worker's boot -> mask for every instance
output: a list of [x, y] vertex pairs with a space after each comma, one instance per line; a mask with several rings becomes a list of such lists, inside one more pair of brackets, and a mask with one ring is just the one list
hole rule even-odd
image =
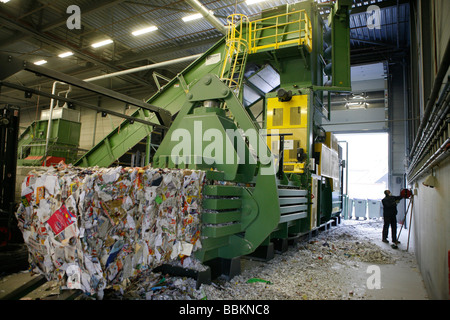
[[400, 244], [400, 241], [397, 240], [392, 242], [394, 243], [390, 246], [394, 249], [398, 249], [398, 244]]

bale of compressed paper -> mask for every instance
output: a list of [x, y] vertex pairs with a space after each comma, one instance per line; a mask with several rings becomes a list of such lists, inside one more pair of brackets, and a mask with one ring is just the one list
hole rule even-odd
[[118, 284], [144, 270], [150, 269], [184, 256], [190, 256], [192, 252], [200, 248], [201, 215], [201, 196], [204, 183], [204, 172], [195, 170], [140, 168], [79, 168], [68, 165], [31, 171], [22, 183], [22, 201], [16, 214], [20, 228], [29, 251], [29, 262], [33, 270], [45, 275], [48, 280], [61, 280], [63, 288], [80, 289], [89, 294], [101, 294], [107, 286]]

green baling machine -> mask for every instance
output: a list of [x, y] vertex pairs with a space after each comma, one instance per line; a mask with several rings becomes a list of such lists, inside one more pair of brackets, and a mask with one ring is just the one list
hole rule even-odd
[[[228, 34], [155, 94], [147, 103], [166, 110], [176, 116], [168, 129], [159, 132], [163, 137], [155, 153], [151, 153], [151, 136], [156, 133], [151, 126], [136, 122], [125, 121], [74, 164], [80, 166], [110, 166], [133, 146], [143, 141], [147, 143], [146, 163], [162, 168], [188, 168], [205, 170], [208, 182], [203, 192], [202, 235], [202, 249], [195, 254], [203, 262], [233, 268], [233, 262], [243, 255], [257, 255], [264, 258], [271, 258], [274, 248], [284, 251], [289, 240], [312, 232], [332, 220], [339, 220], [342, 209], [342, 168], [339, 147], [333, 135], [323, 130], [321, 123], [330, 116], [329, 94], [338, 91], [350, 91], [350, 56], [349, 17], [352, 1], [339, 0], [333, 3], [322, 4], [312, 1], [284, 5], [262, 12], [260, 19], [249, 21], [245, 15], [236, 14], [229, 17]], [[154, 116], [146, 110], [140, 108], [132, 117], [155, 121]], [[321, 12], [329, 11], [329, 15], [323, 20]]]
[[50, 117], [50, 110], [45, 110], [41, 112], [41, 119], [34, 122], [19, 136], [17, 165], [21, 166], [46, 166], [55, 165], [62, 161], [66, 163], [73, 163], [78, 157], [78, 150], [81, 131], [80, 112], [66, 107], [59, 107], [52, 109]]

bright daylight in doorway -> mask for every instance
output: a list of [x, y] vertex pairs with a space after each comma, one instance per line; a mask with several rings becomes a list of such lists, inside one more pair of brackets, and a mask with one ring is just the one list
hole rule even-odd
[[[387, 189], [388, 183], [388, 133], [361, 133], [357, 134], [335, 134], [339, 141], [348, 141], [348, 192], [349, 198], [358, 199], [379, 199], [383, 198], [383, 191]], [[346, 145], [342, 144], [344, 156], [346, 152]]]

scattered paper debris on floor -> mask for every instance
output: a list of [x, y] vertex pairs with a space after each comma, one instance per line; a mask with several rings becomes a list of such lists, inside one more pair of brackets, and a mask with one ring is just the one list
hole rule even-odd
[[[249, 265], [241, 274], [228, 281], [217, 281], [210, 285], [201, 285], [208, 300], [227, 300], [231, 299], [242, 300], [351, 300], [365, 299], [365, 293], [358, 282], [351, 277], [351, 270], [359, 269], [361, 263], [380, 264], [395, 264], [396, 258], [376, 244], [370, 239], [365, 237], [364, 233], [355, 231], [368, 223], [364, 222], [354, 225], [348, 225], [344, 223], [327, 231], [321, 232], [318, 236], [311, 239], [302, 241], [290, 247], [287, 252], [276, 254], [274, 259], [267, 262], [244, 260], [243, 263]], [[373, 222], [369, 228], [381, 234], [382, 222]], [[252, 279], [263, 279], [263, 281], [257, 281]]]
[[382, 221], [347, 221], [310, 239], [305, 239], [289, 247], [287, 252], [276, 254], [274, 259], [265, 262], [242, 259], [243, 272], [228, 281], [221, 277], [208, 285], [203, 283], [197, 290], [195, 279], [153, 272], [153, 268], [164, 263], [196, 270], [204, 270], [205, 266], [191, 254], [201, 247], [200, 230], [201, 192], [205, 177], [201, 171], [142, 168], [83, 169], [68, 167], [30, 171], [22, 186], [22, 203], [17, 213], [19, 224], [30, 253], [30, 261], [33, 269], [66, 288], [78, 288], [85, 292], [81, 299], [158, 300], [327, 300], [365, 299], [365, 294], [356, 280], [348, 275], [362, 264], [393, 264], [399, 259], [414, 261], [413, 255], [397, 250], [394, 256], [390, 247], [377, 245], [373, 240], [381, 236]]

